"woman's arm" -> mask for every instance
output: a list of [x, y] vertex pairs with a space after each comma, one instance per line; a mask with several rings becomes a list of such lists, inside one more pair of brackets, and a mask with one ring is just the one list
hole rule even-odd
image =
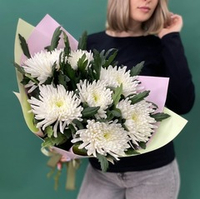
[[166, 35], [161, 39], [162, 45], [162, 54], [165, 64], [165, 68], [164, 68], [166, 76], [171, 78], [170, 79], [169, 84], [169, 89], [166, 104], [166, 106], [175, 112], [179, 114], [184, 114], [190, 111], [194, 103], [195, 96], [194, 87], [192, 80], [192, 77], [189, 68], [187, 60], [185, 56], [184, 49], [181, 40], [180, 35], [177, 31], [176, 33], [169, 33]]
[[194, 103], [195, 96], [194, 87], [191, 74], [189, 69], [187, 60], [185, 56], [184, 49], [180, 36], [179, 32], [180, 32], [183, 26], [183, 21], [181, 16], [176, 14], [171, 14], [171, 23], [166, 27], [164, 27], [158, 35], [160, 37], [162, 44], [162, 53], [165, 64], [165, 72], [166, 76], [170, 77], [168, 96], [167, 98], [166, 105], [168, 107], [179, 114], [184, 114], [190, 111]]

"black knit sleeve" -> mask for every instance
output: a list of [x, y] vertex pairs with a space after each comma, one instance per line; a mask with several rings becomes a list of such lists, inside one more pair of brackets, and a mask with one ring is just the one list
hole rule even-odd
[[177, 33], [171, 33], [165, 36], [161, 39], [162, 45], [162, 54], [165, 64], [165, 72], [166, 76], [170, 77], [168, 95], [166, 103], [166, 106], [170, 109], [179, 114], [184, 114], [190, 111], [194, 103], [195, 96], [195, 92], [194, 85], [192, 81], [192, 78], [191, 73], [189, 69], [187, 60], [185, 56], [184, 49], [181, 40], [180, 35], [177, 31]]

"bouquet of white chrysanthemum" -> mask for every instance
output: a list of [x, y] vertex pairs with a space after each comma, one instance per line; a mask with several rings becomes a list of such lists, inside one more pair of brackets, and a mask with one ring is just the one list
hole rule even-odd
[[148, 98], [151, 91], [146, 89], [143, 85], [139, 76], [138, 76], [143, 66], [143, 62], [132, 68], [132, 70], [127, 70], [127, 66], [120, 66], [114, 61], [117, 53], [115, 49], [99, 52], [95, 50], [91, 52], [86, 51], [87, 34], [83, 34], [78, 43], [77, 48], [72, 48], [70, 42], [70, 37], [62, 27], [58, 26], [55, 30], [52, 37], [48, 39], [49, 44], [42, 48], [36, 49], [34, 53], [30, 51], [31, 41], [27, 39], [31, 36], [22, 35], [19, 31], [16, 39], [20, 44], [23, 54], [15, 64], [17, 71], [18, 81], [21, 95], [19, 97], [27, 123], [31, 130], [38, 134], [43, 139], [42, 148], [50, 148], [53, 153], [57, 152], [65, 155], [71, 159], [82, 157], [96, 157], [99, 161], [104, 172], [108, 167], [108, 162], [115, 163], [115, 161], [120, 161], [120, 157], [126, 157], [140, 153], [140, 149], [145, 149], [146, 145], [157, 130], [161, 121], [169, 117], [169, 112], [165, 113], [162, 110], [156, 103]]
[[[15, 64], [18, 70], [23, 74], [23, 78], [21, 82], [27, 90], [28, 101], [31, 107], [31, 111], [34, 115], [34, 123], [43, 135], [43, 147], [61, 146], [68, 150], [74, 145], [69, 143], [68, 140], [76, 144], [76, 148], [86, 152], [85, 154], [113, 162], [121, 157], [125, 156], [127, 152], [133, 152], [148, 142], [157, 127], [157, 122], [169, 117], [166, 113], [157, 113], [157, 106], [153, 103], [145, 100], [150, 91], [143, 91], [137, 76], [142, 64], [137, 65], [130, 71], [124, 66], [111, 65], [117, 52], [111, 50], [108, 52], [101, 51], [87, 52], [85, 49], [86, 39], [86, 35], [82, 36], [77, 50], [71, 51], [66, 33], [59, 27], [55, 30], [51, 45], [40, 52], [31, 55], [29, 51], [27, 43], [23, 37], [19, 35], [22, 49], [27, 58], [21, 65]], [[61, 38], [66, 41], [64, 48], [57, 49], [58, 42]]]

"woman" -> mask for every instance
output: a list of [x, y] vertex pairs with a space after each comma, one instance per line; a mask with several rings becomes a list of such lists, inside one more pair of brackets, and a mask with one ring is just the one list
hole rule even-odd
[[[93, 34], [89, 36], [87, 46], [88, 50], [98, 49], [99, 51], [114, 48], [118, 49], [118, 54], [116, 58], [119, 64], [125, 65], [130, 69], [139, 62], [146, 61], [143, 69], [141, 75], [170, 77], [169, 87], [166, 104], [168, 108], [179, 114], [184, 114], [190, 111], [194, 102], [194, 88], [191, 75], [188, 66], [179, 34], [183, 24], [181, 16], [169, 13], [167, 6], [167, 0], [108, 0], [107, 21], [106, 31]], [[157, 150], [145, 154], [127, 158], [121, 158], [121, 160], [110, 166], [107, 172], [102, 172], [97, 159], [91, 157], [78, 198], [79, 199], [168, 199], [176, 199], [178, 196], [180, 182], [178, 166], [176, 160], [173, 144], [172, 142]]]

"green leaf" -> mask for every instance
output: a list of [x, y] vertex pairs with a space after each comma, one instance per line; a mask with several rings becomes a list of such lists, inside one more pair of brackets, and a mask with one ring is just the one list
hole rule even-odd
[[65, 58], [64, 54], [66, 54], [62, 51], [59, 55], [59, 61], [58, 62], [60, 67], [59, 70], [62, 71], [63, 70], [63, 66], [65, 63]]
[[76, 119], [75, 119], [71, 122], [74, 122], [72, 123], [76, 125], [78, 129], [84, 129], [84, 127], [81, 121], [80, 121]]
[[74, 144], [72, 148], [72, 149], [75, 154], [83, 156], [87, 156], [87, 150], [85, 148], [81, 149], [77, 148], [81, 145], [79, 144]]
[[111, 112], [115, 118], [116, 116], [117, 118], [122, 117], [122, 114], [120, 109], [115, 108], [115, 110], [114, 108]]
[[116, 106], [120, 99], [122, 94], [123, 89], [122, 84], [121, 85], [117, 87], [114, 91], [112, 95], [113, 103], [115, 106]]
[[67, 34], [63, 31], [63, 38], [65, 46], [64, 51], [64, 56], [69, 56], [71, 50], [68, 38]]
[[152, 116], [155, 120], [159, 122], [160, 121], [161, 121], [170, 117], [170, 115], [165, 113], [157, 113], [155, 114], [151, 114], [151, 118]]
[[50, 46], [45, 47], [46, 50], [48, 51], [52, 51], [57, 48], [60, 38], [61, 32], [62, 34], [61, 26], [60, 26], [56, 28], [54, 32], [52, 37]]
[[66, 65], [63, 70], [64, 70], [64, 72], [71, 80], [72, 78], [74, 82], [75, 78], [75, 75], [76, 71], [72, 68], [70, 64], [66, 63]]
[[77, 63], [77, 64], [79, 71], [83, 73], [86, 72], [85, 70], [88, 63], [88, 60], [86, 58], [86, 54], [82, 54], [84, 55], [80, 58], [79, 59]]
[[[113, 48], [111, 49], [110, 49], [106, 52], [105, 57], [107, 58], [108, 56], [108, 59], [106, 60], [104, 65], [102, 66], [107, 68], [109, 65], [113, 64], [113, 62], [116, 57], [118, 50]], [[115, 65], [117, 65], [116, 62]]]
[[98, 154], [97, 153], [97, 158], [101, 166], [101, 170], [104, 172], [106, 172], [109, 166], [109, 163], [106, 157], [102, 155]]
[[67, 129], [64, 130], [64, 135], [66, 136], [67, 140], [70, 139], [71, 139], [73, 133], [77, 132], [76, 131], [73, 125], [71, 124], [69, 124]]
[[92, 66], [93, 77], [97, 80], [99, 79], [100, 75], [101, 68], [105, 63], [105, 55], [104, 57], [105, 50], [103, 50], [100, 52], [95, 49], [93, 51], [93, 60], [94, 58]]
[[24, 76], [23, 80], [20, 82], [22, 85], [25, 85], [29, 83], [30, 79], [25, 76]]
[[72, 135], [76, 133], [76, 130], [73, 124], [69, 124], [68, 127], [70, 131], [71, 132], [67, 132], [67, 136], [66, 134], [67, 138], [68, 138]]
[[14, 63], [14, 65], [21, 74], [25, 75], [26, 73], [23, 67], [22, 67], [16, 63]]
[[139, 145], [142, 149], [146, 149], [146, 143], [144, 142], [140, 142], [138, 143]]
[[130, 72], [131, 76], [135, 76], [140, 74], [143, 67], [144, 67], [144, 63], [146, 62], [143, 61], [137, 64], [137, 65], [132, 68]]
[[135, 155], [140, 154], [138, 151], [132, 148], [129, 148], [126, 152], [125, 150], [126, 155], [132, 155], [137, 154]]
[[52, 83], [53, 79], [53, 77], [48, 77], [44, 83], [44, 85], [48, 85]]
[[145, 99], [143, 98], [145, 98], [149, 95], [150, 91], [145, 91], [143, 92], [142, 92], [136, 95], [131, 98], [130, 97], [131, 103], [132, 104], [134, 104], [139, 102], [143, 100]]
[[40, 82], [34, 78], [29, 74], [25, 74], [25, 78], [26, 77], [36, 84], [38, 84]]
[[18, 34], [20, 42], [21, 47], [24, 54], [27, 58], [31, 58], [31, 56], [29, 50], [28, 45], [24, 37], [19, 34]]
[[82, 117], [87, 118], [94, 116], [98, 111], [100, 107], [99, 106], [97, 107], [86, 107], [82, 112]]
[[51, 139], [47, 137], [46, 139], [45, 137], [43, 144], [42, 142], [42, 147], [49, 147], [54, 146], [54, 145]]
[[107, 116], [106, 119], [102, 119], [102, 122], [109, 121], [113, 120], [114, 116], [111, 111], [108, 110], [107, 112]]
[[58, 83], [59, 79], [58, 81], [59, 77], [58, 78], [59, 74], [59, 70], [58, 72], [56, 68], [57, 64], [56, 61], [55, 61], [52, 66], [51, 71], [52, 69], [52, 83], [53, 81], [54, 85], [58, 85], [59, 81]]
[[78, 49], [85, 50], [86, 50], [87, 36], [87, 32], [86, 31], [84, 32], [83, 33], [79, 40], [78, 45]]
[[57, 73], [58, 83], [58, 84], [63, 85], [67, 90], [67, 84], [70, 80], [69, 77], [62, 73], [64, 72], [60, 71]]
[[62, 144], [67, 141], [67, 140], [66, 136], [60, 133], [59, 132], [57, 137], [50, 137], [52, 138], [48, 137], [44, 138], [44, 142], [42, 143], [42, 147], [59, 146], [58, 145]]
[[30, 80], [36, 84], [38, 84], [38, 81], [29, 74], [25, 72], [24, 68], [19, 65], [16, 63], [14, 63], [15, 68], [23, 75], [23, 78], [21, 82], [19, 83], [22, 83], [24, 85], [28, 84], [28, 83]]
[[150, 101], [146, 101], [149, 103], [151, 103], [154, 109], [158, 109], [158, 105]]
[[54, 132], [53, 133], [53, 129], [52, 126], [47, 126], [45, 129], [45, 133], [50, 139], [52, 137]]

